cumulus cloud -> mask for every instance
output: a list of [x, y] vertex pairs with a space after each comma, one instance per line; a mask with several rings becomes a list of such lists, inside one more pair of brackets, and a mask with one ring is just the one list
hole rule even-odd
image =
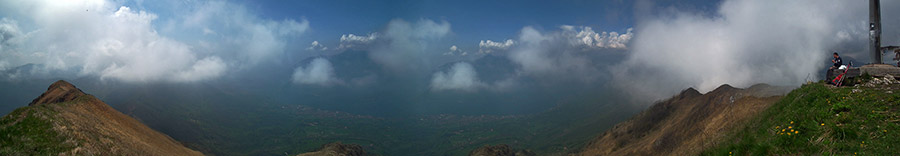
[[[130, 82], [166, 81], [175, 82], [188, 82], [218, 78], [229, 71], [229, 67], [249, 66], [284, 52], [285, 38], [300, 34], [308, 29], [308, 22], [289, 19], [278, 21], [260, 19], [254, 14], [246, 11], [242, 6], [224, 2], [192, 3], [196, 9], [175, 13], [183, 16], [168, 18], [170, 24], [165, 24], [166, 29], [157, 29], [154, 24], [159, 18], [157, 14], [143, 10], [136, 10], [118, 3], [104, 0], [84, 1], [54, 1], [36, 0], [34, 1], [3, 1], [0, 13], [8, 16], [0, 20], [0, 61], [7, 62], [8, 66], [19, 66], [27, 64], [40, 64], [40, 69], [32, 70], [75, 70], [78, 74], [72, 76], [95, 76], [100, 78]], [[185, 39], [190, 40], [199, 39], [199, 42], [181, 42]], [[178, 34], [176, 39], [165, 34]]]
[[456, 45], [452, 45], [449, 49], [450, 50], [442, 55], [452, 55], [467, 56], [468, 54], [468, 52], [458, 48]]
[[863, 34], [846, 33], [866, 29], [868, 3], [834, 0], [821, 1], [811, 0], [787, 1], [763, 0], [729, 0], [722, 3], [713, 15], [700, 14], [676, 9], [664, 9], [659, 15], [640, 20], [635, 28], [637, 31], [631, 44], [629, 55], [621, 64], [611, 67], [618, 86], [644, 99], [662, 99], [688, 87], [693, 87], [702, 92], [709, 91], [724, 83], [740, 87], [744, 87], [758, 83], [766, 83], [780, 85], [800, 85], [810, 73], [814, 76], [823, 69], [829, 55], [830, 49], [849, 38], [862, 38], [852, 36]]
[[490, 40], [481, 40], [479, 43], [479, 52], [482, 53], [486, 53], [484, 54], [495, 52], [493, 51], [506, 50], [510, 48], [515, 43], [512, 39], [508, 39], [504, 42], [497, 42]]
[[351, 34], [345, 34], [341, 36], [340, 40], [340, 44], [338, 48], [340, 50], [348, 49], [361, 48], [365, 48], [377, 39], [378, 39], [378, 34], [376, 33], [372, 33], [364, 36]]
[[329, 49], [325, 46], [321, 44], [317, 41], [313, 41], [310, 45], [311, 46], [307, 48], [307, 50], [311, 50], [320, 51], [328, 50]]
[[309, 63], [306, 67], [297, 67], [294, 72], [292, 76], [292, 81], [296, 84], [310, 84], [326, 86], [341, 82], [335, 78], [335, 73], [331, 62], [324, 58], [316, 58]]
[[471, 64], [463, 62], [459, 62], [454, 64], [447, 72], [440, 71], [433, 74], [431, 82], [431, 89], [436, 91], [443, 90], [453, 90], [468, 91], [472, 91], [484, 86], [482, 82], [478, 80], [477, 74], [474, 68]]
[[210, 44], [208, 51], [213, 51], [224, 58], [229, 58], [230, 62], [241, 68], [246, 68], [251, 67], [261, 62], [268, 62], [285, 53], [288, 40], [305, 32], [309, 29], [309, 23], [306, 19], [297, 20], [291, 19], [275, 20], [265, 19], [261, 18], [257, 15], [241, 5], [222, 1], [212, 1], [208, 2], [196, 2], [197, 6], [192, 9], [187, 9], [184, 17], [179, 17], [181, 27], [174, 30], [187, 32], [196, 31], [201, 31], [205, 34], [207, 29], [219, 35], [200, 38]]
[[18, 25], [18, 22], [14, 20], [6, 18], [2, 18], [0, 21], [0, 52], [5, 52], [4, 47], [14, 46], [19, 44], [23, 41], [24, 34]]
[[[213, 71], [202, 71], [206, 68], [191, 68], [198, 63], [198, 59], [205, 59], [210, 56], [200, 56], [190, 50], [190, 46], [159, 35], [152, 27], [152, 21], [157, 19], [157, 15], [141, 11], [134, 11], [127, 7], [122, 6], [114, 9], [114, 5], [103, 1], [92, 3], [80, 3], [69, 5], [55, 5], [55, 2], [39, 1], [29, 1], [35, 6], [35, 10], [10, 10], [22, 12], [32, 16], [20, 17], [24, 20], [33, 21], [38, 27], [36, 31], [31, 32], [32, 37], [27, 40], [28, 45], [19, 44], [14, 48], [4, 48], [5, 53], [19, 53], [20, 55], [4, 58], [13, 60], [18, 65], [29, 63], [39, 63], [44, 64], [49, 68], [63, 70], [81, 66], [80, 75], [96, 75], [103, 79], [109, 78], [127, 81], [153, 81], [158, 80], [189, 81], [204, 78], [209, 75], [220, 75], [225, 69], [217, 69]], [[94, 12], [87, 12], [83, 10], [74, 10], [70, 8], [93, 8]], [[4, 24], [14, 24], [17, 22], [4, 22]], [[219, 66], [225, 66], [220, 62], [215, 62]]]
[[626, 49], [628, 43], [631, 39], [633, 35], [633, 28], [628, 28], [625, 34], [620, 34], [617, 32], [608, 32], [604, 31], [599, 33], [595, 32], [591, 27], [579, 27], [577, 28], [573, 26], [562, 26], [561, 28], [568, 34], [575, 34], [570, 36], [574, 36], [572, 44], [578, 46], [582, 46], [585, 48], [605, 48]]
[[575, 43], [582, 43], [578, 38], [577, 34], [564, 26], [561, 31], [542, 32], [532, 27], [524, 27], [520, 32], [514, 47], [509, 50], [506, 55], [512, 62], [517, 63], [520, 67], [519, 71], [521, 74], [558, 79], [576, 80], [582, 82], [593, 82], [602, 75], [601, 62], [595, 62], [596, 56], [611, 51], [619, 51], [624, 50], [619, 48], [603, 47], [586, 48], [580, 44], [572, 44]]

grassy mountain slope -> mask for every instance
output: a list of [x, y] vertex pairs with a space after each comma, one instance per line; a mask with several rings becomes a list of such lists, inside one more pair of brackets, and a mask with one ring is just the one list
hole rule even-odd
[[896, 148], [900, 142], [900, 84], [878, 85], [869, 85], [869, 87], [842, 87], [838, 88], [818, 83], [805, 85], [793, 91], [780, 101], [726, 137], [722, 143], [702, 153], [704, 155], [857, 155], [900, 155], [900, 148]]
[[165, 135], [147, 127], [138, 121], [117, 111], [92, 95], [85, 94], [79, 89], [65, 81], [60, 80], [52, 84], [47, 91], [27, 106], [15, 110], [0, 119], [0, 155], [203, 155], [198, 152], [187, 148]]

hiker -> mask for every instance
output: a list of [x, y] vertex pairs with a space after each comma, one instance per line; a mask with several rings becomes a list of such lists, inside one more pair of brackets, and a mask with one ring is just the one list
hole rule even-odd
[[833, 58], [835, 58], [831, 61], [833, 62], [833, 66], [828, 69], [837, 69], [843, 67], [843, 63], [841, 58], [840, 57], [837, 52], [834, 52], [833, 54]]
[[[834, 84], [836, 86], [841, 86], [844, 79], [845, 79], [845, 75], [849, 70], [848, 66], [843, 65], [842, 59], [840, 57], [837, 52], [833, 52], [833, 58], [835, 58], [831, 61], [834, 63], [832, 67], [829, 68], [829, 76], [833, 73], [834, 69], [838, 69], [839, 71], [840, 72], [839, 74], [832, 79], [830, 84]], [[844, 70], [842, 71], [840, 71], [840, 70]]]
[[897, 66], [900, 67], [900, 48], [895, 49], [894, 51], [896, 55], [894, 59], [895, 60], [897, 60], [898, 61]]

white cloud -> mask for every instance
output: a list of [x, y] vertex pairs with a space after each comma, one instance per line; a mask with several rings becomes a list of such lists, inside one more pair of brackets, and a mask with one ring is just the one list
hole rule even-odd
[[443, 55], [454, 56], [452, 55], [467, 56], [468, 54], [468, 52], [458, 48], [456, 45], [452, 45], [449, 49], [449, 51], [445, 53], [443, 53]]
[[632, 28], [628, 28], [625, 34], [620, 34], [617, 32], [602, 32], [598, 33], [594, 31], [591, 27], [580, 27], [579, 26], [580, 30], [576, 30], [575, 26], [563, 26], [562, 29], [568, 34], [572, 34], [573, 40], [573, 44], [577, 46], [582, 46], [586, 48], [606, 48], [623, 49], [627, 49], [627, 44], [631, 39], [633, 35]]
[[472, 91], [477, 89], [485, 85], [480, 81], [478, 79], [477, 74], [475, 70], [471, 64], [463, 62], [455, 63], [447, 72], [438, 72], [433, 74], [431, 82], [431, 89], [436, 91], [443, 90], [451, 90]]
[[216, 78], [224, 74], [226, 70], [226, 66], [224, 62], [220, 58], [216, 57], [208, 57], [198, 61], [188, 70], [180, 72], [175, 75], [175, 80], [178, 81], [188, 82], [204, 80], [209, 79]]
[[587, 51], [581, 47], [572, 45], [573, 35], [562, 31], [543, 33], [531, 27], [526, 27], [521, 30], [516, 47], [510, 50], [507, 56], [510, 60], [520, 65], [519, 71], [523, 74], [566, 79], [572, 79], [584, 82], [592, 82], [601, 73], [596, 64], [588, 54], [594, 51]]
[[268, 62], [278, 58], [277, 56], [284, 54], [288, 39], [300, 35], [309, 29], [309, 23], [306, 19], [296, 20], [292, 19], [274, 20], [264, 19], [251, 12], [243, 6], [237, 4], [221, 1], [211, 1], [209, 2], [197, 2], [197, 6], [185, 13], [185, 17], [179, 17], [182, 27], [176, 28], [176, 31], [198, 31], [207, 29], [211, 30], [215, 30], [216, 36], [212, 36], [202, 39], [207, 42], [212, 49], [207, 49], [219, 54], [237, 66], [243, 68], [251, 67], [261, 62]]
[[819, 71], [824, 70], [824, 64], [830, 56], [830, 49], [849, 38], [860, 38], [848, 36], [854, 34], [846, 33], [866, 29], [868, 3], [853, 1], [829, 0], [824, 1], [818, 0], [781, 1], [773, 0], [727, 0], [721, 4], [714, 15], [706, 15], [669, 9], [660, 13], [658, 17], [652, 17], [640, 21], [626, 60], [619, 65], [611, 67], [618, 86], [644, 99], [654, 100], [664, 98], [688, 87], [693, 87], [702, 92], [710, 91], [723, 84], [744, 87], [758, 83], [766, 83], [780, 85], [800, 85], [810, 73], [815, 77]]
[[215, 31], [205, 27], [202, 29], [204, 35], [215, 35], [216, 33]]
[[512, 40], [508, 39], [504, 42], [497, 42], [490, 40], [481, 40], [479, 43], [479, 52], [482, 53], [491, 53], [495, 51], [501, 50], [505, 50], [510, 49], [508, 48], [512, 46], [516, 43]]
[[311, 46], [307, 48], [307, 50], [311, 50], [322, 51], [327, 50], [329, 49], [325, 46], [321, 44], [317, 41], [313, 41], [310, 45]]
[[[430, 60], [434, 57], [439, 56], [443, 53], [437, 50], [438, 46], [433, 46], [434, 42], [450, 33], [450, 23], [445, 21], [438, 23], [432, 20], [422, 19], [413, 23], [408, 22], [400, 19], [396, 19], [389, 22], [383, 36], [383, 40], [379, 38], [379, 44], [374, 45], [370, 50], [369, 57], [374, 61], [389, 69], [397, 71], [412, 70], [428, 70], [423, 67], [431, 67]], [[442, 46], [438, 48], [444, 49]]]
[[[30, 13], [28, 17], [19, 17], [25, 20], [34, 21], [38, 27], [36, 31], [30, 33], [34, 37], [27, 40], [27, 45], [19, 45], [14, 53], [32, 53], [28, 55], [22, 55], [10, 58], [15, 60], [17, 65], [28, 63], [38, 63], [45, 64], [47, 68], [63, 70], [80, 66], [82, 75], [96, 75], [103, 79], [114, 79], [132, 82], [167, 80], [175, 81], [192, 80], [195, 74], [216, 75], [224, 72], [224, 68], [219, 68], [212, 71], [206, 71], [202, 68], [192, 68], [199, 56], [190, 50], [190, 46], [159, 35], [152, 27], [152, 21], [157, 20], [157, 15], [141, 11], [134, 11], [130, 8], [122, 6], [116, 9], [108, 2], [82, 3], [70, 5], [60, 5], [55, 2], [37, 1], [29, 1], [35, 6], [35, 10], [14, 10]], [[92, 8], [90, 12], [79, 9], [74, 11], [72, 8]]]
[[366, 47], [377, 39], [378, 39], [378, 34], [376, 33], [372, 33], [365, 36], [356, 35], [352, 34], [345, 34], [341, 36], [340, 40], [340, 44], [338, 48], [340, 50], [347, 49], [362, 48]]
[[8, 69], [9, 63], [6, 61], [0, 60], [0, 71], [4, 71]]
[[292, 75], [292, 79], [295, 84], [312, 84], [326, 86], [341, 82], [335, 78], [335, 74], [331, 62], [324, 58], [316, 58], [309, 63], [306, 67], [297, 67]]
[[[8, 62], [10, 67], [18, 66], [30, 63], [41, 64], [37, 70], [74, 70], [80, 76], [96, 76], [100, 78], [132, 82], [166, 81], [177, 82], [187, 82], [214, 79], [228, 72], [229, 67], [246, 67], [262, 61], [271, 59], [284, 52], [285, 38], [298, 35], [308, 29], [308, 23], [305, 19], [299, 22], [291, 19], [276, 21], [261, 19], [241, 6], [227, 2], [189, 3], [192, 9], [173, 13], [182, 16], [166, 18], [170, 24], [163, 24], [167, 33], [163, 33], [154, 26], [159, 15], [143, 10], [138, 10], [109, 1], [101, 0], [83, 0], [63, 1], [35, 0], [33, 1], [0, 2], [0, 13], [8, 16], [0, 20], [0, 61]], [[177, 34], [178, 40], [165, 34]], [[182, 42], [182, 40], [198, 40], [198, 42]]]
[[9, 46], [13, 46], [21, 44], [22, 40], [23, 40], [24, 34], [18, 25], [17, 21], [11, 19], [5, 18], [0, 19], [0, 52], [5, 52], [4, 48]]

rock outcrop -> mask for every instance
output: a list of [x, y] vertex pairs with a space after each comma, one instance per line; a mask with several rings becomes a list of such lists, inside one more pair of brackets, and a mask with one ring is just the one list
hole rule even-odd
[[74, 99], [85, 95], [85, 93], [80, 90], [73, 85], [63, 80], [60, 80], [52, 84], [51, 84], [47, 91], [32, 101], [29, 105], [30, 106], [42, 104], [54, 103], [58, 103], [63, 102], [74, 100]]
[[469, 156], [534, 156], [535, 154], [530, 151], [526, 150], [515, 150], [511, 147], [508, 145], [504, 144], [500, 144], [498, 145], [486, 145], [474, 150], [470, 152]]
[[360, 145], [354, 144], [343, 144], [339, 142], [334, 143], [330, 143], [325, 145], [317, 151], [299, 154], [298, 156], [365, 156], [369, 155]]

